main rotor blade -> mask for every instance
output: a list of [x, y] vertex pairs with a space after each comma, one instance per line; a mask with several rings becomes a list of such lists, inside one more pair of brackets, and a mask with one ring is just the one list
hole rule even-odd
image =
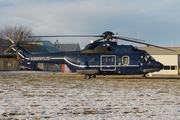
[[28, 36], [28, 38], [35, 37], [101, 37], [101, 35], [53, 35], [49, 36]]
[[[126, 37], [119, 37], [121, 38], [130, 40], [139, 41], [147, 41], [145, 40], [139, 39]], [[116, 39], [120, 39], [118, 37], [120, 36], [112, 36], [112, 38]]]
[[143, 42], [138, 41], [135, 39], [129, 39], [125, 37], [121, 37], [113, 36], [115, 38], [126, 41], [131, 42], [142, 44], [149, 46], [153, 46], [159, 48], [172, 51], [177, 52], [174, 50], [170, 49], [163, 47], [162, 47], [155, 45]]
[[105, 38], [101, 38], [96, 40], [93, 42], [98, 42], [104, 39]]

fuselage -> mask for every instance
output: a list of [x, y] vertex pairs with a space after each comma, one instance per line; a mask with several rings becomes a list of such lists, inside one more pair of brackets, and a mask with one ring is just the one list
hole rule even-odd
[[62, 64], [66, 64], [72, 72], [77, 72], [81, 74], [88, 74], [92, 75], [105, 74], [117, 74], [121, 75], [140, 74], [144, 74], [161, 70], [164, 66], [159, 62], [153, 59], [146, 51], [137, 49], [131, 45], [119, 45], [118, 46], [116, 42], [106, 41], [108, 42], [100, 42], [86, 45], [85, 49], [84, 49], [80, 51], [64, 52], [53, 53], [43, 54], [29, 54], [26, 52], [23, 53], [24, 50], [20, 51], [20, 52], [24, 57], [25, 62], [34, 63], [49, 63]]

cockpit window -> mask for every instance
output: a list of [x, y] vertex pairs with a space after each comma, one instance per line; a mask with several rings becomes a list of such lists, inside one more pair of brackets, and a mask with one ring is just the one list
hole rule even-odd
[[147, 53], [146, 52], [143, 56], [143, 54], [141, 55], [141, 59], [145, 61], [154, 61], [155, 60], [152, 56]]
[[146, 53], [145, 55], [141, 55], [141, 59], [143, 59], [145, 61], [154, 61], [155, 59], [150, 55]]
[[102, 62], [114, 62], [114, 57], [103, 57]]
[[148, 54], [146, 56], [147, 61], [148, 60], [155, 60], [153, 57]]

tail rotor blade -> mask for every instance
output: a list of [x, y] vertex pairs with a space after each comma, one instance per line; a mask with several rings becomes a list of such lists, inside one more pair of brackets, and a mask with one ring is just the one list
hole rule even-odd
[[22, 39], [23, 33], [22, 31], [21, 33], [18, 37], [17, 41], [15, 42], [17, 43]]
[[7, 34], [6, 37], [13, 45], [14, 43], [14, 42]]
[[16, 56], [19, 61], [20, 59], [18, 54], [18, 50], [16, 48]]
[[4, 51], [4, 54], [11, 50], [12, 49], [11, 45], [9, 48]]

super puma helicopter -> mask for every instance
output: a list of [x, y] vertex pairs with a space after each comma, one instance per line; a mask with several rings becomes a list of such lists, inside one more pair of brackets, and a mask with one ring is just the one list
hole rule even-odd
[[117, 39], [146, 45], [148, 46], [152, 46], [164, 49], [173, 51], [173, 50], [158, 46], [142, 42], [138, 39], [136, 39], [124, 37], [115, 36], [111, 31], [107, 31], [100, 35], [67, 35], [45, 36], [28, 36], [31, 37], [100, 37], [100, 39], [98, 39], [93, 42], [86, 45], [84, 49], [80, 51], [64, 52], [51, 53], [41, 54], [32, 54], [28, 52], [18, 44], [19, 40], [23, 34], [24, 33], [21, 33], [19, 38], [15, 43], [10, 37], [6, 36], [6, 37], [12, 44], [6, 51], [6, 52], [12, 49], [12, 50], [16, 52], [17, 58], [21, 60], [21, 64], [28, 67], [31, 67], [38, 63], [49, 63], [62, 64], [66, 64], [69, 69], [73, 72], [76, 72], [80, 74], [83, 74], [85, 79], [89, 79], [92, 77], [96, 78], [96, 75], [140, 75], [144, 75], [141, 77], [146, 78], [146, 74], [159, 71], [164, 68], [163, 64], [157, 61], [145, 51], [132, 46], [133, 45], [117, 45], [117, 42], [112, 41], [113, 39]]

